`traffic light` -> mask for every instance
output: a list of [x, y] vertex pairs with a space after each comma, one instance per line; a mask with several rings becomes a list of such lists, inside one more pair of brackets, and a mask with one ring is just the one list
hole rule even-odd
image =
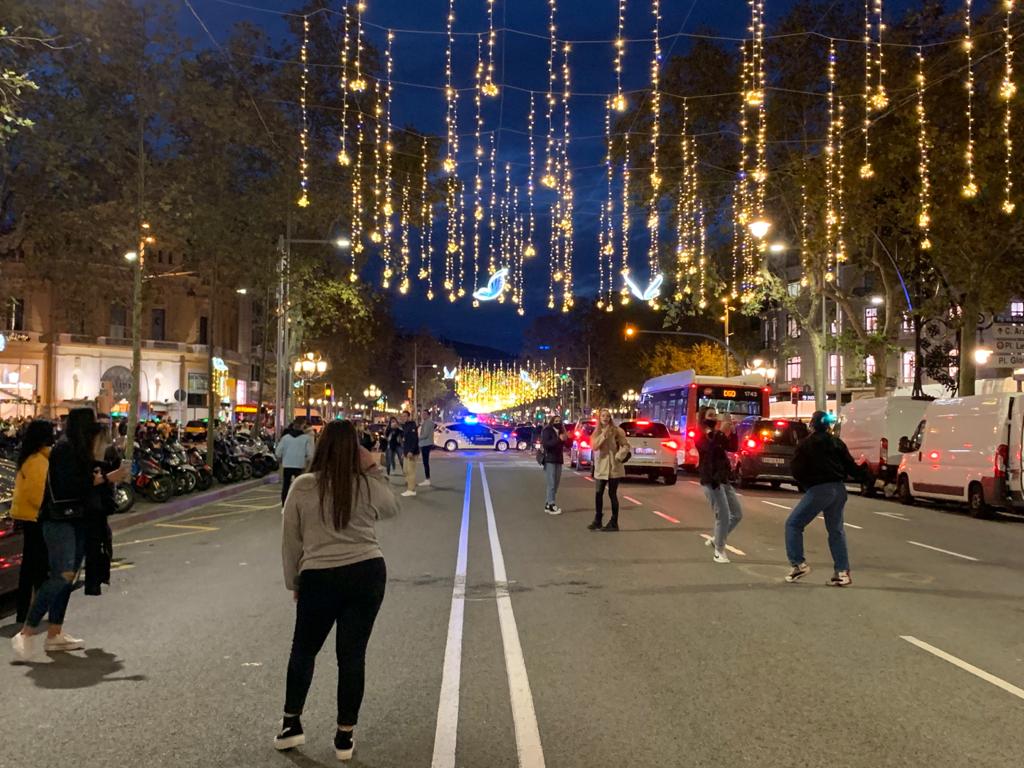
[[624, 329], [624, 335], [627, 340], [631, 340], [635, 338], [638, 332], [636, 326], [629, 324], [627, 324]]
[[799, 403], [801, 394], [801, 388], [798, 386], [792, 386], [791, 389], [791, 404], [795, 404]]
[[569, 374], [563, 372], [560, 376], [561, 381], [565, 382], [569, 380]]
[[332, 397], [332, 389], [330, 385], [326, 385], [324, 388], [324, 398], [328, 398]]

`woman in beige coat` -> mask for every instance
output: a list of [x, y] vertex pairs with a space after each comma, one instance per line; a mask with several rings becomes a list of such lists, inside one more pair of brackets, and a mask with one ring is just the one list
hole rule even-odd
[[[609, 409], [602, 409], [599, 414], [599, 421], [592, 438], [592, 446], [594, 454], [594, 478], [596, 483], [595, 506], [595, 519], [587, 528], [593, 531], [618, 532], [618, 518], [619, 506], [617, 492], [619, 481], [625, 474], [623, 457], [628, 454], [630, 447], [624, 431], [613, 423]], [[611, 516], [609, 522], [602, 527], [604, 490], [607, 486], [611, 505]]]

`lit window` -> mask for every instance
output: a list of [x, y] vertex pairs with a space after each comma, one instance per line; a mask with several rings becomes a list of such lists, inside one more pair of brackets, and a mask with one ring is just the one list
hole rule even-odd
[[801, 378], [801, 358], [798, 356], [787, 358], [786, 363], [786, 376], [788, 381], [793, 381]]
[[911, 350], [903, 352], [901, 359], [901, 375], [905, 383], [913, 382], [914, 378], [915, 364], [915, 352]]
[[791, 315], [789, 315], [787, 319], [787, 334], [789, 338], [800, 338], [801, 334], [801, 328], [796, 318]]
[[787, 290], [789, 296], [794, 298], [800, 296], [801, 286], [799, 281], [792, 281], [788, 283]]
[[914, 324], [912, 315], [908, 313], [903, 315], [902, 324], [902, 329], [903, 333], [910, 334], [914, 332]]
[[877, 332], [878, 328], [878, 307], [872, 306], [864, 308], [864, 328], [865, 332]]
[[1013, 300], [1010, 304], [1010, 317], [1016, 319], [1024, 319], [1024, 300]]
[[876, 370], [876, 365], [874, 357], [869, 355], [864, 360], [864, 366], [866, 381], [870, 385], [873, 381]]
[[841, 372], [841, 358], [839, 354], [833, 353], [829, 355], [829, 381], [832, 383], [836, 383], [839, 379]]

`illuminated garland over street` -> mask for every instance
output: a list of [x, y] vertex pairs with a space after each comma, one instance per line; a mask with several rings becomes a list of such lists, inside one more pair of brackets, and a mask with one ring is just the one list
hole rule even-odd
[[556, 394], [558, 386], [558, 375], [550, 369], [517, 364], [491, 363], [486, 364], [470, 363], [460, 363], [455, 376], [455, 391], [463, 405], [472, 413], [489, 414], [528, 404]]

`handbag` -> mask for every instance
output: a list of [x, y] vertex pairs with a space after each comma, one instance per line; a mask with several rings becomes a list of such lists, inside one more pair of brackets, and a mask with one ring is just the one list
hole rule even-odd
[[535, 453], [535, 457], [538, 464], [543, 467], [545, 463], [546, 456], [544, 448], [538, 448]]
[[46, 511], [50, 519], [56, 521], [68, 521], [79, 520], [85, 518], [86, 507], [85, 502], [79, 499], [59, 500], [54, 498], [49, 471], [46, 480], [47, 490]]
[[628, 441], [618, 449], [615, 454], [616, 460], [624, 464], [628, 462], [632, 455], [632, 449], [628, 442]]

